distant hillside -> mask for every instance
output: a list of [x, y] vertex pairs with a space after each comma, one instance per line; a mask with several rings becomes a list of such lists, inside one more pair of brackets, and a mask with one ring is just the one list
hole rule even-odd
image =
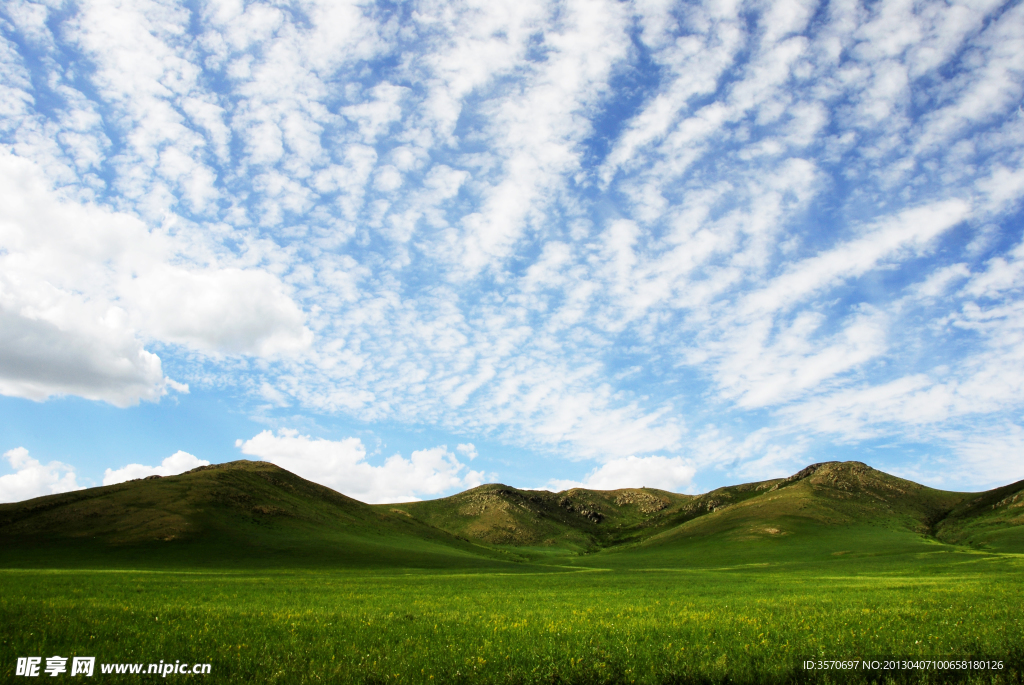
[[394, 505], [376, 505], [380, 509], [404, 512], [433, 526], [466, 538], [496, 545], [562, 547], [577, 551], [588, 551], [642, 540], [687, 521], [756, 496], [780, 481], [768, 482], [721, 488], [699, 496], [686, 495], [650, 488], [599, 491], [577, 488], [555, 493], [547, 491], [522, 490], [499, 484], [484, 485], [456, 495], [435, 500]]
[[576, 489], [555, 493], [544, 491], [522, 490], [499, 484], [489, 484], [449, 497], [436, 500], [377, 507], [406, 513], [433, 526], [470, 539], [497, 545], [534, 546], [558, 546], [579, 550], [588, 549], [600, 544], [613, 544], [629, 537], [638, 529], [653, 525], [664, 518], [665, 512], [677, 510], [695, 498], [656, 489], [627, 489], [611, 491]]
[[385, 506], [392, 511], [401, 511], [438, 528], [469, 539], [501, 546], [562, 548], [580, 553], [612, 549], [639, 551], [696, 541], [751, 542], [761, 539], [781, 540], [789, 536], [831, 536], [841, 548], [842, 531], [852, 527], [876, 530], [864, 539], [898, 538], [903, 540], [930, 539], [953, 543], [1024, 550], [1024, 482], [985, 493], [960, 493], [937, 490], [881, 472], [859, 462], [828, 462], [811, 465], [788, 478], [724, 487], [696, 497], [647, 488], [600, 491], [573, 489], [557, 493], [521, 490], [502, 485], [486, 485], [453, 496], [430, 501]]
[[513, 557], [463, 540], [404, 515], [383, 511], [301, 478], [269, 462], [241, 461], [202, 467], [177, 476], [157, 477], [0, 505], [0, 566], [63, 564], [62, 560], [130, 563], [138, 566], [244, 564], [249, 565], [441, 566], [482, 564]]
[[437, 501], [368, 505], [301, 478], [267, 462], [240, 461], [196, 469], [175, 477], [145, 479], [0, 506], [0, 567], [120, 564], [138, 567], [225, 565], [260, 566], [483, 567], [497, 564], [519, 569], [522, 561], [541, 558], [594, 559], [598, 565], [709, 565], [728, 557], [730, 563], [764, 563], [809, 555], [824, 559], [846, 554], [880, 554], [944, 548], [941, 543], [1024, 553], [1024, 481], [983, 493], [943, 492], [880, 472], [859, 462], [816, 463], [787, 478], [726, 487], [695, 497], [649, 488], [602, 491], [574, 489], [556, 493], [489, 484]]
[[1024, 552], [1024, 480], [971, 497], [963, 501], [935, 523], [934, 532], [938, 539], [953, 544], [967, 544], [999, 551]]
[[827, 462], [812, 465], [742, 501], [691, 520], [663, 534], [660, 539], [726, 534], [736, 537], [778, 536], [792, 533], [792, 523], [834, 525], [871, 524], [923, 534], [931, 534], [935, 523], [973, 495], [936, 490], [879, 471], [859, 462]]

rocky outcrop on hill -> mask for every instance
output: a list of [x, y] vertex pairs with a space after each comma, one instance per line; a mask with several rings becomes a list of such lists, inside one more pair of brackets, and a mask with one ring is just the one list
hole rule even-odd
[[630, 489], [628, 490], [617, 491], [614, 501], [617, 506], [635, 505], [642, 514], [652, 514], [661, 511], [667, 507], [669, 503], [654, 494], [641, 490]]

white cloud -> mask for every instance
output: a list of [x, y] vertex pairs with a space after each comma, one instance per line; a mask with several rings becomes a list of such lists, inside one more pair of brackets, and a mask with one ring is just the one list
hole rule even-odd
[[970, 275], [970, 271], [966, 264], [961, 263], [938, 269], [930, 274], [926, 279], [914, 288], [918, 296], [932, 298], [941, 296], [950, 288], [953, 283]]
[[1001, 299], [1008, 291], [1012, 292], [1024, 286], [1024, 241], [1012, 248], [1006, 255], [992, 258], [985, 264], [985, 268], [974, 274], [963, 288], [965, 293], [976, 298], [995, 299]]
[[[975, 41], [969, 53], [972, 68], [969, 74], [960, 74], [954, 96], [942, 106], [924, 116], [924, 132], [917, 144], [922, 148], [941, 144], [966, 127], [978, 124], [1019, 106], [1024, 90], [1020, 77], [1020, 62], [1024, 49], [1024, 9], [1019, 5], [1008, 9], [987, 27]], [[976, 15], [973, 23], [977, 25], [984, 19]], [[989, 5], [988, 10], [995, 10], [996, 6]], [[963, 26], [968, 32], [973, 26]]]
[[825, 318], [810, 312], [802, 312], [787, 326], [779, 325], [771, 343], [766, 345], [761, 342], [754, 326], [739, 328], [734, 334], [732, 354], [720, 363], [717, 374], [723, 394], [736, 394], [739, 406], [760, 407], [775, 405], [798, 396], [809, 389], [819, 388], [826, 380], [861, 365], [885, 352], [887, 318], [877, 312], [866, 311], [853, 317], [841, 330], [830, 336], [816, 336]]
[[423, 496], [438, 495], [453, 489], [467, 489], [482, 484], [486, 478], [483, 472], [469, 470], [444, 446], [414, 451], [407, 460], [397, 453], [386, 459], [382, 465], [375, 466], [366, 461], [366, 450], [360, 438], [347, 438], [336, 441], [311, 438], [294, 430], [280, 429], [277, 434], [267, 430], [246, 441], [238, 440], [235, 445], [244, 453], [273, 463], [302, 477], [334, 489], [358, 500], [370, 503], [413, 501]]
[[690, 462], [680, 457], [668, 457], [660, 456], [640, 457], [632, 456], [608, 461], [592, 471], [582, 481], [558, 480], [549, 481], [550, 487], [561, 490], [579, 487], [600, 490], [609, 490], [629, 488], [649, 487], [678, 492], [686, 488], [691, 482], [696, 472]]
[[672, 74], [670, 83], [646, 104], [643, 110], [629, 122], [602, 166], [599, 177], [606, 185], [620, 166], [635, 167], [642, 164], [643, 156], [638, 153], [643, 147], [661, 138], [687, 109], [692, 98], [714, 92], [724, 71], [734, 64], [736, 53], [743, 44], [743, 36], [738, 23], [739, 3], [718, 3], [716, 7], [695, 7], [691, 9], [694, 24], [703, 24], [701, 34], [669, 40], [665, 38], [668, 26], [675, 23], [665, 6], [650, 2], [639, 4], [641, 19], [651, 27], [660, 26], [662, 30], [645, 30], [644, 38], [652, 47], [661, 48], [654, 51], [654, 58]]
[[386, 132], [388, 125], [398, 120], [402, 112], [399, 102], [408, 89], [388, 83], [380, 83], [372, 89], [372, 99], [361, 104], [346, 107], [341, 110], [346, 117], [358, 122], [359, 130], [365, 141], [371, 144], [381, 135]]
[[[528, 74], [520, 90], [507, 93], [482, 110], [488, 115], [486, 131], [494, 156], [501, 162], [501, 174], [483, 184], [479, 209], [461, 217], [460, 263], [472, 277], [488, 266], [498, 267], [514, 254], [515, 247], [530, 230], [538, 230], [544, 207], [555, 200], [557, 191], [565, 183], [565, 176], [579, 168], [578, 142], [591, 131], [583, 114], [607, 89], [613, 63], [627, 54], [628, 46], [622, 6], [598, 0], [572, 0], [558, 9], [558, 23], [549, 27], [540, 48], [545, 54], [544, 61], [528, 62]], [[552, 7], [545, 7], [545, 13], [557, 11]]]
[[990, 176], [978, 180], [976, 184], [987, 200], [989, 210], [996, 214], [1010, 209], [1024, 197], [1024, 169], [1011, 170], [1000, 164], [994, 167]]
[[[4, 302], [0, 301], [0, 394], [42, 401], [54, 396], [75, 395], [89, 399], [105, 401], [120, 407], [132, 406], [141, 400], [154, 401], [164, 395], [170, 381], [163, 376], [160, 358], [142, 348], [142, 344], [130, 333], [105, 324], [110, 319], [117, 320], [118, 310], [108, 311], [109, 319], [97, 311], [90, 321], [88, 307], [76, 317], [67, 317], [58, 325], [31, 311], [28, 315], [3, 309]], [[173, 384], [173, 388], [187, 391], [187, 386]]]
[[[1019, 243], [1000, 257], [992, 258], [972, 274], [963, 263], [933, 270], [925, 281], [910, 288], [910, 296], [900, 306], [905, 308], [922, 301], [926, 307], [958, 280], [967, 279], [959, 290], [946, 295], [959, 304], [959, 311], [940, 310], [942, 317], [933, 327], [937, 331], [968, 330], [973, 333], [975, 345], [972, 354], [959, 359], [940, 357], [919, 373], [898, 375], [885, 381], [859, 382], [835, 388], [818, 388], [809, 396], [780, 409], [777, 416], [801, 430], [836, 435], [851, 441], [895, 433], [908, 433], [917, 439], [922, 426], [931, 426], [933, 440], [957, 454], [977, 456], [979, 449], [966, 450], [968, 445], [989, 444], [991, 431], [983, 415], [996, 415], [1016, 405], [1016, 399], [1024, 390], [1024, 347], [1024, 307], [1017, 296], [1024, 281], [1024, 244]], [[980, 417], [977, 433], [960, 425], [968, 417]], [[941, 429], [942, 424], [952, 423], [956, 428]]]
[[152, 476], [174, 476], [201, 466], [210, 465], [209, 461], [199, 459], [193, 455], [180, 450], [163, 460], [159, 466], [153, 467], [135, 463], [129, 464], [119, 469], [106, 468], [103, 481], [104, 486]]
[[958, 459], [941, 471], [941, 479], [946, 487], [957, 490], [962, 489], [965, 485], [983, 488], [997, 487], [1024, 479], [1024, 460], [1020, 459], [1024, 451], [1024, 427], [1011, 423], [964, 435], [945, 435]]
[[77, 482], [74, 467], [54, 460], [45, 465], [30, 456], [28, 450], [21, 446], [3, 453], [14, 473], [0, 476], [0, 502], [15, 502], [42, 496], [67, 492], [83, 489]]
[[135, 280], [132, 294], [124, 296], [137, 312], [146, 333], [159, 340], [183, 344], [211, 353], [241, 353], [263, 356], [302, 351], [311, 345], [313, 334], [304, 325], [305, 316], [284, 290], [283, 283], [273, 275], [259, 269], [217, 268], [187, 269], [161, 264]]
[[857, 277], [877, 267], [881, 261], [888, 259], [900, 260], [926, 249], [931, 241], [969, 216], [970, 206], [965, 201], [953, 199], [923, 207], [908, 209], [888, 219], [866, 235], [793, 265], [766, 287], [747, 296], [743, 308], [744, 312], [772, 312], [785, 308], [845, 279]]
[[935, 435], [948, 448], [940, 452], [925, 451], [922, 455], [919, 450], [900, 461], [883, 467], [887, 472], [931, 487], [958, 492], [978, 492], [1003, 486], [1024, 480], [1024, 468], [1020, 456], [1024, 443], [1024, 428], [1012, 422], [986, 424], [942, 430]]
[[70, 198], [48, 187], [35, 164], [0, 150], [0, 314], [5, 322], [0, 333], [0, 393], [40, 400], [53, 395], [72, 394], [125, 406], [162, 397], [169, 382], [162, 375], [160, 358], [144, 349], [147, 339], [182, 344], [210, 353], [242, 353], [266, 355], [302, 350], [310, 344], [313, 335], [304, 325], [304, 317], [276, 276], [261, 270], [183, 263], [183, 254], [193, 249], [162, 230], [150, 230], [134, 216]]

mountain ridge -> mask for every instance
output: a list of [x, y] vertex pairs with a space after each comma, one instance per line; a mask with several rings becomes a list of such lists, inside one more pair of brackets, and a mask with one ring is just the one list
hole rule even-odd
[[777, 541], [833, 536], [854, 526], [863, 531], [861, 546], [891, 533], [906, 541], [919, 540], [1007, 551], [1024, 551], [1024, 480], [977, 494], [937, 490], [880, 471], [860, 462], [829, 461], [812, 464], [787, 477], [723, 487], [696, 496], [652, 488], [525, 490], [501, 484], [487, 484], [436, 500], [370, 505], [304, 479], [268, 462], [242, 460], [193, 469], [180, 475], [145, 479], [0, 505], [0, 546], [19, 554], [0, 553], [0, 565], [10, 565], [26, 555], [53, 560], [62, 546], [90, 558], [146, 559], [145, 553], [169, 559], [177, 549], [194, 563], [217, 563], [217, 559], [259, 564], [275, 559], [314, 564], [433, 566], [487, 564], [519, 564], [524, 561], [611, 552], [669, 550], [681, 560], [701, 545], [777, 545]]
[[[562, 508], [562, 523], [570, 522], [573, 511], [589, 514], [587, 521], [576, 521], [575, 534], [562, 532], [564, 545], [578, 551], [641, 543], [662, 536], [675, 537], [719, 533], [750, 525], [749, 519], [775, 521], [784, 515], [806, 519], [826, 525], [880, 519], [919, 534], [929, 534], [932, 522], [978, 494], [936, 490], [877, 470], [861, 462], [826, 461], [809, 465], [788, 477], [721, 487], [700, 495], [686, 495], [648, 488], [609, 490], [524, 491], [502, 485], [482, 486], [444, 498], [392, 505], [439, 528], [481, 542], [522, 546], [559, 543], [557, 538], [541, 539], [540, 531], [558, 526], [526, 525], [530, 519], [550, 518], [553, 502]], [[623, 493], [659, 500], [660, 504], [643, 511], [624, 509]], [[492, 507], [470, 505], [479, 501], [481, 493], [488, 494]], [[785, 532], [785, 525], [761, 526]], [[771, 502], [771, 512], [759, 511]]]

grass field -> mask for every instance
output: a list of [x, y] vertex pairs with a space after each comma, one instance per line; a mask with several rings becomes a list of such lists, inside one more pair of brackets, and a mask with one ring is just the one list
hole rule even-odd
[[[262, 462], [235, 462], [183, 474], [0, 505], [0, 680], [38, 683], [15, 673], [18, 657], [97, 657], [92, 682], [151, 682], [165, 678], [144, 673], [152, 663], [210, 664], [210, 675], [166, 675], [172, 681], [231, 683], [673, 683], [1024, 682], [1024, 482], [975, 494], [932, 490], [853, 462], [817, 464], [784, 479], [724, 488], [696, 497], [648, 489], [540, 493], [493, 485], [427, 503], [368, 506]], [[998, 660], [997, 671], [882, 670], [806, 671], [803, 661], [852, 661], [868, 658]], [[103, 664], [141, 664], [143, 675], [103, 674]]]
[[[656, 568], [659, 558], [648, 557], [648, 569], [601, 567], [611, 556], [565, 558], [565, 566], [521, 565], [518, 572], [360, 571], [244, 571], [0, 570], [0, 620], [4, 661], [0, 673], [6, 681], [28, 682], [13, 675], [16, 656], [96, 656], [98, 662], [156, 662], [160, 660], [211, 663], [211, 676], [167, 676], [172, 680], [250, 683], [681, 683], [851, 682], [864, 679], [848, 674], [810, 677], [798, 667], [799, 656], [844, 659], [872, 656], [929, 657], [999, 657], [1007, 662], [1002, 674], [973, 674], [969, 682], [1020, 682], [1024, 636], [1024, 557], [961, 551], [939, 545], [930, 551], [755, 566], [738, 564], [725, 568]], [[129, 682], [157, 677], [97, 674], [90, 682]], [[917, 674], [915, 682], [949, 682], [949, 678]]]

